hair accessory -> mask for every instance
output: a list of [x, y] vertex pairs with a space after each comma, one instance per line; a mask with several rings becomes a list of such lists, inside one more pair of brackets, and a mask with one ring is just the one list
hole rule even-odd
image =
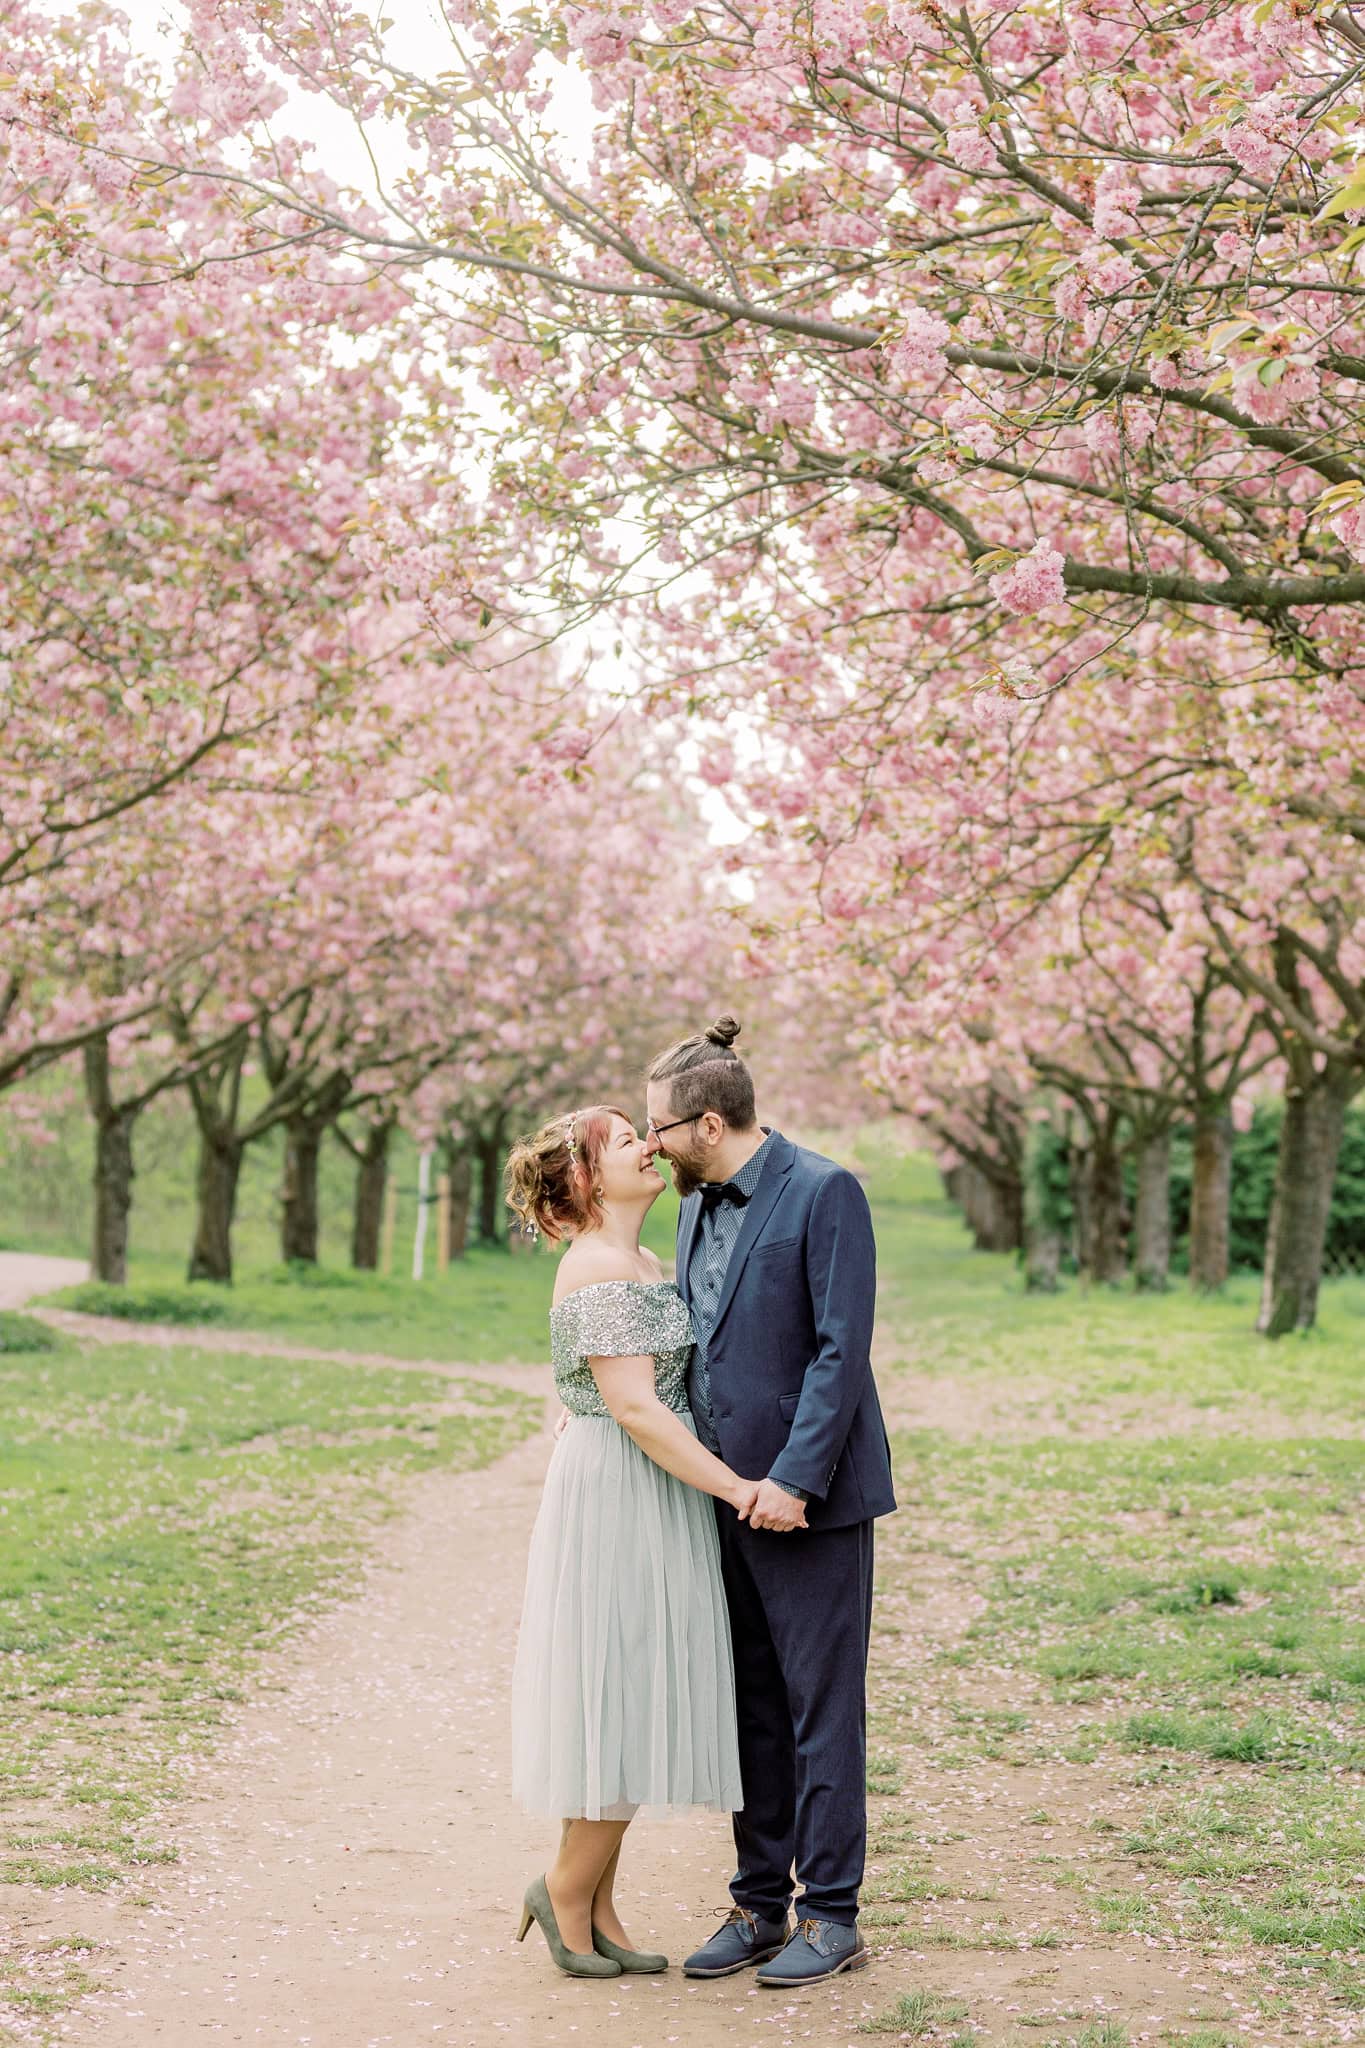
[[564, 1119], [565, 1133], [565, 1140], [571, 1164], [576, 1166], [578, 1162], [577, 1142], [575, 1132], [576, 1123], [579, 1112], [574, 1111]]

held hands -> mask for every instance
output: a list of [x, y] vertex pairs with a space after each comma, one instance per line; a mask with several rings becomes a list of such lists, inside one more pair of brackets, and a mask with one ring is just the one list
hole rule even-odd
[[748, 1519], [760, 1490], [761, 1482], [741, 1479], [736, 1476], [728, 1497], [730, 1503], [735, 1509], [740, 1520]]
[[751, 1527], [785, 1533], [808, 1527], [804, 1503], [767, 1478], [760, 1481], [739, 1481], [733, 1502], [741, 1520], [748, 1519]]

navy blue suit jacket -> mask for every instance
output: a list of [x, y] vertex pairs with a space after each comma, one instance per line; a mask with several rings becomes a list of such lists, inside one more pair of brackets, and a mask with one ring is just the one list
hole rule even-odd
[[[807, 1521], [810, 1529], [846, 1526], [890, 1512], [895, 1504], [889, 1448], [870, 1363], [875, 1287], [875, 1249], [869, 1205], [858, 1181], [845, 1168], [774, 1133], [758, 1186], [745, 1208], [741, 1228], [728, 1268], [706, 1356], [714, 1424], [725, 1461], [744, 1477], [770, 1476], [808, 1491]], [[702, 1212], [699, 1194], [680, 1204], [676, 1282], [690, 1308], [689, 1267]]]

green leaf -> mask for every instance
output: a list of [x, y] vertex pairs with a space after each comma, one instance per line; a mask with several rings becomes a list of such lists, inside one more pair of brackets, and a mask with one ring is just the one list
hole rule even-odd
[[1327, 220], [1348, 211], [1365, 210], [1365, 171], [1358, 171], [1353, 178], [1330, 197], [1315, 217], [1318, 221]]
[[1365, 482], [1351, 481], [1327, 488], [1317, 499], [1315, 508], [1319, 515], [1326, 515], [1341, 509], [1346, 505], [1358, 501], [1365, 492]]
[[1259, 323], [1249, 318], [1242, 318], [1222, 322], [1215, 326], [1209, 336], [1209, 346], [1219, 352], [1224, 352], [1228, 344], [1248, 334], [1259, 332]]
[[987, 552], [976, 558], [972, 565], [972, 574], [978, 576], [988, 574], [1011, 565], [1019, 558], [1018, 551], [1007, 548], [998, 548]]

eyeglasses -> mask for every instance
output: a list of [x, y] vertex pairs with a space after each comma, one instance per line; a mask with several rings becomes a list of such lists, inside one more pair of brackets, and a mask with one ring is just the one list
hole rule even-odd
[[690, 1117], [680, 1119], [661, 1125], [649, 1119], [646, 1128], [647, 1134], [651, 1132], [656, 1139], [660, 1138], [666, 1132], [674, 1128], [697, 1121], [701, 1113], [697, 1113]]

